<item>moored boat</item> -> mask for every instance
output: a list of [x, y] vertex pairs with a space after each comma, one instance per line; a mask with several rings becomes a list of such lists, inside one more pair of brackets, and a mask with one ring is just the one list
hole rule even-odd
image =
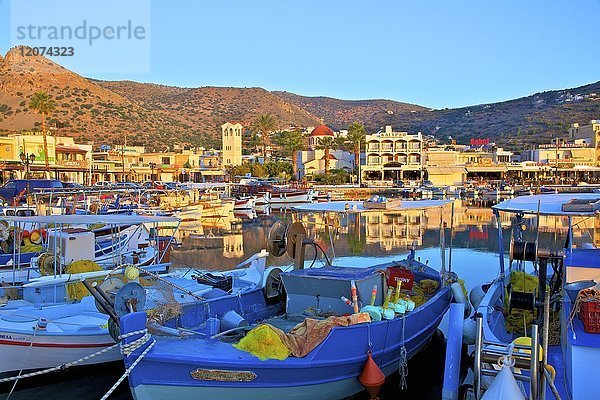
[[[492, 379], [500, 369], [495, 364], [500, 356], [519, 364], [513, 372], [515, 378], [523, 382], [527, 398], [568, 399], [578, 400], [598, 398], [593, 372], [600, 357], [600, 334], [589, 332], [573, 310], [584, 306], [577, 298], [580, 290], [595, 286], [599, 276], [600, 266], [600, 250], [585, 244], [575, 245], [573, 241], [573, 220], [595, 218], [600, 204], [600, 196], [596, 194], [546, 194], [520, 197], [502, 202], [492, 208], [500, 222], [500, 212], [516, 215], [509, 254], [510, 262], [506, 270], [504, 266], [503, 242], [501, 232], [499, 236], [500, 250], [500, 273], [497, 279], [470, 295], [478, 314], [475, 348], [474, 383], [473, 394], [479, 399], [493, 383]], [[553, 250], [539, 248], [535, 242], [526, 242], [523, 236], [524, 217], [537, 215], [543, 217], [562, 217], [568, 219], [569, 228], [565, 249]], [[535, 268], [526, 267], [528, 262], [535, 263]], [[538, 343], [540, 351], [530, 351], [536, 348]], [[497, 399], [490, 394], [487, 398]]]
[[[257, 290], [208, 300], [209, 306], [191, 307], [184, 311], [181, 318], [171, 323], [197, 333], [182, 340], [176, 337], [154, 336], [147, 340], [135, 333], [145, 329], [147, 318], [146, 313], [130, 313], [120, 319], [120, 329], [127, 342], [138, 340], [139, 346], [125, 358], [126, 367], [136, 364], [128, 377], [134, 399], [154, 400], [171, 398], [186, 399], [213, 397], [224, 400], [244, 398], [249, 393], [260, 399], [342, 399], [362, 391], [359, 377], [370, 354], [385, 376], [405, 367], [405, 362], [426, 345], [437, 328], [452, 299], [452, 293], [439, 272], [416, 259], [413, 251], [406, 259], [362, 268], [330, 265], [320, 268], [304, 268], [304, 246], [313, 243], [305, 236], [306, 232], [300, 223], [296, 223], [288, 228], [271, 229], [269, 250], [273, 255], [296, 254], [294, 270], [277, 274], [263, 292]], [[314, 324], [328, 324], [338, 320], [312, 345], [302, 351], [291, 346], [282, 357], [263, 359], [242, 349], [242, 341], [236, 343], [241, 336], [229, 337], [231, 333], [238, 332], [250, 342], [259, 340], [257, 347], [274, 345], [275, 341], [260, 342], [260, 336], [252, 336], [255, 330], [280, 330], [275, 335], [291, 335], [303, 326], [308, 332]], [[404, 293], [397, 285], [399, 299], [394, 307], [385, 302], [385, 290], [372, 290], [374, 286], [385, 289], [390, 281], [382, 271], [403, 271], [406, 279], [417, 287], [429, 284], [434, 288], [410, 311], [403, 307], [404, 296], [411, 292], [408, 287]], [[295, 211], [314, 212], [373, 212], [364, 208], [362, 202], [331, 202], [295, 207]], [[385, 319], [377, 320], [378, 311], [364, 315], [353, 307], [359, 297], [366, 304], [381, 304]], [[412, 201], [401, 205], [406, 208], [419, 208], [422, 202]], [[351, 305], [343, 298], [351, 294], [353, 286], [357, 288]], [[438, 206], [446, 202], [427, 201], [422, 203]], [[285, 333], [297, 323], [299, 327]]]

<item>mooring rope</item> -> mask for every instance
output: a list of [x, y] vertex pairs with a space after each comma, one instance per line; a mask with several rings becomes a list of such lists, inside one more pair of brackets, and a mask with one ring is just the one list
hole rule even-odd
[[[156, 342], [149, 333], [147, 329], [143, 329], [127, 333], [119, 336], [120, 341], [126, 338], [137, 335], [144, 334], [140, 338], [128, 343], [124, 343], [120, 342], [74, 361], [69, 362], [61, 365], [43, 370], [33, 372], [26, 374], [21, 374], [24, 368], [24, 365], [17, 376], [0, 379], [0, 383], [16, 381], [6, 399], [8, 399], [11, 395], [18, 381], [23, 378], [28, 378], [50, 373], [65, 369], [86, 361], [105, 353], [119, 346], [122, 355], [127, 357], [150, 341], [151, 342], [135, 361], [126, 369], [124, 373], [106, 393], [101, 400], [106, 400], [130, 373], [135, 367], [152, 348]], [[32, 347], [35, 337], [36, 329], [32, 338], [29, 349]], [[26, 356], [24, 363], [28, 357]]]
[[154, 346], [156, 342], [146, 329], [141, 330], [130, 332], [119, 336], [120, 340], [133, 336], [143, 334], [141, 337], [131, 342], [124, 344], [122, 342], [119, 344], [121, 353], [126, 357], [149, 342], [149, 344], [133, 363], [128, 367], [122, 375], [115, 383], [105, 394], [100, 400], [106, 400], [131, 372], [137, 365], [147, 354]]

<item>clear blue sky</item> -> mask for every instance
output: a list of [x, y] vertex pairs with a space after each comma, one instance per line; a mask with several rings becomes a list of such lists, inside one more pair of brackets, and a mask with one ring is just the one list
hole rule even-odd
[[[263, 87], [270, 90], [284, 90], [305, 95], [322, 95], [347, 99], [386, 98], [438, 108], [453, 107], [506, 100], [545, 90], [573, 87], [600, 80], [600, 0], [561, 1], [547, 0], [466, 1], [388, 0], [383, 1], [313, 0], [152, 1], [150, 38], [151, 54], [149, 73], [86, 74], [85, 66], [69, 65], [69, 61], [57, 60], [79, 73], [101, 79], [128, 79], [188, 87], [207, 86]], [[0, 51], [4, 54], [10, 45], [8, 31], [10, 5], [8, 0], [0, 0]], [[105, 56], [102, 61], [109, 67], [121, 61]], [[47, 1], [60, 11], [62, 1]], [[112, 15], [107, 6], [105, 18]]]

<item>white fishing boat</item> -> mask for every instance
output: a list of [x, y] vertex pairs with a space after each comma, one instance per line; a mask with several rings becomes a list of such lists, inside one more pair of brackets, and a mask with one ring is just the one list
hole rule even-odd
[[145, 225], [168, 223], [177, 225], [179, 220], [172, 218], [161, 218], [130, 215], [57, 215], [55, 216], [6, 217], [2, 219], [12, 232], [29, 232], [38, 231], [43, 233], [36, 251], [29, 251], [29, 246], [21, 246], [21, 237], [16, 244], [15, 235], [0, 239], [12, 241], [10, 253], [0, 254], [0, 259], [4, 262], [0, 270], [0, 281], [15, 283], [24, 282], [48, 272], [51, 268], [52, 272], [61, 272], [53, 268], [68, 265], [71, 261], [85, 259], [93, 261], [103, 268], [110, 268], [121, 263], [130, 263], [146, 265], [158, 256], [154, 247], [149, 245], [151, 240], [160, 242], [159, 238], [152, 236]]
[[[116, 270], [109, 276], [108, 271], [103, 271], [56, 277], [43, 277], [23, 285], [24, 299], [10, 302], [0, 310], [0, 362], [0, 373], [13, 374], [20, 371], [56, 367], [83, 358], [99, 351], [106, 350], [100, 355], [81, 361], [76, 365], [95, 364], [118, 360], [122, 358], [115, 343], [117, 332], [110, 327], [113, 322], [99, 300], [89, 296], [83, 297], [81, 301], [61, 304], [39, 305], [40, 296], [58, 293], [63, 296], [67, 295], [69, 285], [93, 279], [106, 278], [100, 286], [111, 296], [111, 308], [140, 293], [130, 292], [126, 282], [139, 282], [139, 278], [133, 275], [132, 279], [126, 279], [131, 274], [125, 270]], [[202, 282], [209, 281], [228, 282], [233, 293], [250, 288], [260, 290], [272, 268], [266, 268], [266, 252], [262, 251], [241, 264], [237, 268], [225, 272], [197, 270], [160, 275], [151, 286], [146, 286], [143, 295], [145, 310], [149, 312], [164, 313], [173, 307], [181, 307], [200, 300], [205, 296], [209, 297], [215, 293], [215, 287]], [[118, 278], [113, 275], [124, 272], [125, 277]]]
[[254, 196], [241, 196], [237, 198], [236, 197], [235, 202], [234, 209], [235, 211], [242, 210], [253, 210], [255, 207], [257, 198]]

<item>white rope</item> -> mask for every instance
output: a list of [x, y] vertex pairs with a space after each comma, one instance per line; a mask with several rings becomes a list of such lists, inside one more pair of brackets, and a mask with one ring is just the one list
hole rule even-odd
[[100, 400], [106, 400], [131, 372], [153, 347], [156, 342], [148, 332], [146, 328], [142, 330], [135, 331], [119, 336], [120, 340], [133, 336], [143, 334], [140, 338], [126, 344], [120, 343], [120, 349], [122, 354], [127, 357], [150, 341], [150, 343], [138, 357], [125, 371], [119, 379], [115, 383], [105, 394]]
[[401, 341], [402, 345], [400, 349], [399, 367], [400, 385], [399, 385], [401, 390], [405, 390], [407, 387], [407, 381], [408, 371], [407, 360], [408, 362], [407, 351], [405, 345], [405, 327], [406, 323], [405, 318], [405, 314], [402, 314], [402, 322]]
[[551, 375], [551, 374], [545, 366], [543, 368], [543, 372], [545, 376], [549, 386], [556, 400], [561, 400], [561, 397], [555, 385], [554, 380]]
[[7, 396], [6, 399], [7, 400], [10, 398], [14, 391], [18, 382], [19, 378], [18, 378], [22, 373], [25, 367], [26, 362], [28, 358], [35, 339], [38, 329], [39, 326], [36, 324], [33, 335], [26, 354], [24, 359], [20, 370], [15, 379], [10, 391]]

